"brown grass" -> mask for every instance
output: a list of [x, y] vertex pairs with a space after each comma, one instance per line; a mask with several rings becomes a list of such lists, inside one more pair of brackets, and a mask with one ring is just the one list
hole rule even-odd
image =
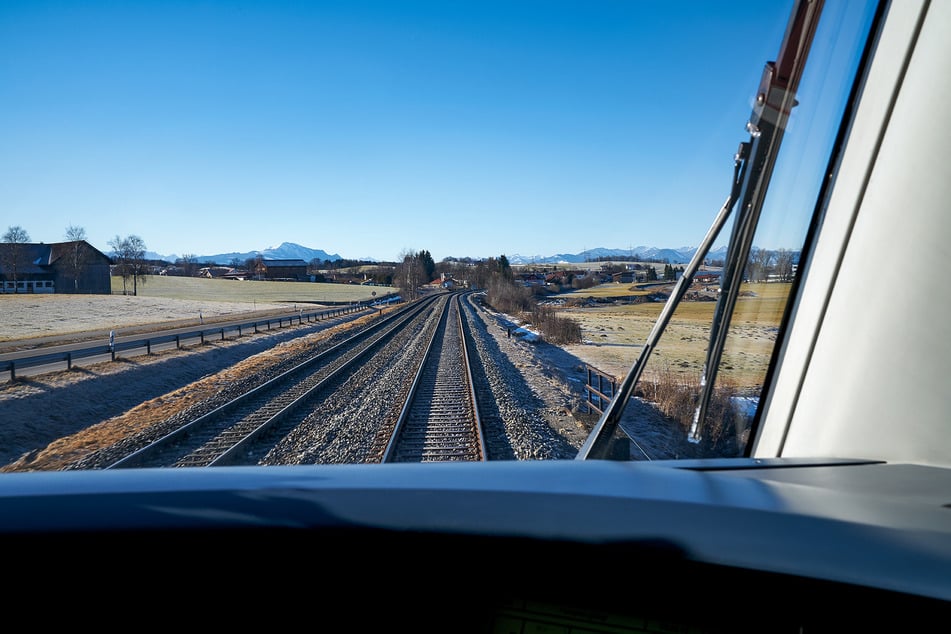
[[[722, 378], [731, 382], [740, 390], [755, 390], [763, 381], [789, 292], [790, 284], [743, 284], [719, 371]], [[593, 307], [566, 308], [559, 311], [580, 323], [585, 344], [569, 347], [570, 351], [604, 372], [620, 377], [624, 376], [638, 357], [664, 307], [662, 302], [632, 303], [620, 301], [614, 303], [601, 303]], [[668, 371], [684, 375], [686, 381], [702, 374], [710, 335], [710, 329], [716, 301], [684, 301], [678, 306], [651, 356], [645, 371], [647, 376], [656, 366], [661, 374]], [[583, 296], [590, 294], [591, 288], [577, 293]]]
[[[166, 276], [148, 276], [147, 281], [138, 285], [137, 296], [185, 300], [197, 300], [210, 302], [281, 303], [309, 303], [314, 304], [365, 301], [399, 291], [394, 287], [383, 287], [364, 285], [323, 283], [214, 279], [194, 277]], [[114, 276], [112, 280], [112, 294], [123, 294], [123, 278]], [[127, 289], [131, 294], [131, 284], [126, 284]]]
[[[738, 455], [746, 441], [751, 421], [738, 413], [733, 405], [733, 398], [741, 392], [731, 380], [718, 380], [709, 402], [702, 423], [698, 428], [704, 448], [702, 453], [706, 456], [731, 457]], [[650, 376], [642, 377], [636, 394], [653, 404], [669, 419], [679, 424], [685, 436], [690, 433], [696, 416], [701, 392], [699, 375], [691, 377], [684, 373], [676, 372], [668, 366], [654, 370]]]

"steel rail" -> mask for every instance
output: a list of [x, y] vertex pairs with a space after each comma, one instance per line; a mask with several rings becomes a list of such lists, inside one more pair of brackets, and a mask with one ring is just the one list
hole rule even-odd
[[456, 294], [446, 306], [438, 327], [434, 331], [382, 458], [382, 462], [481, 461], [486, 461], [486, 451], [462, 319], [460, 294]]
[[[245, 446], [304, 402], [308, 393], [324, 384], [324, 379], [355, 363], [385, 337], [424, 310], [432, 300], [426, 299], [409, 305], [401, 311], [388, 316], [342, 342], [320, 353], [215, 409], [167, 434], [106, 467], [114, 469], [154, 466], [153, 461], [176, 445], [186, 447], [177, 453], [176, 463], [206, 443], [220, 442], [213, 455], [204, 459], [202, 466], [209, 466], [220, 459], [222, 464], [235, 457], [233, 449], [237, 443]], [[243, 408], [253, 413], [263, 408], [269, 408], [271, 413], [243, 426], [240, 433], [232, 434], [228, 432]], [[356, 345], [364, 347], [347, 357]], [[283, 386], [291, 382], [295, 386], [289, 389]], [[221, 460], [226, 453], [230, 457]], [[280, 406], [272, 404], [282, 401]], [[187, 466], [199, 466], [194, 463]]]

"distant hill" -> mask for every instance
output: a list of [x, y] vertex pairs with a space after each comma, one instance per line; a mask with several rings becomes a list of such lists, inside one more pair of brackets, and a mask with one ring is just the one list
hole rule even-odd
[[[308, 248], [295, 243], [285, 242], [276, 247], [270, 247], [259, 251], [235, 252], [196, 256], [196, 261], [200, 263], [216, 263], [224, 266], [234, 261], [244, 262], [249, 259], [260, 257], [267, 260], [300, 259], [309, 262], [314, 259], [335, 261], [343, 258], [337, 254], [329, 254], [323, 250]], [[147, 252], [145, 258], [174, 262], [182, 257], [176, 254], [164, 255]]]
[[[516, 254], [506, 257], [511, 264], [534, 264], [579, 263], [604, 259], [633, 257], [643, 261], [649, 260], [666, 261], [672, 264], [685, 264], [689, 262], [696, 251], [696, 247], [683, 247], [676, 249], [639, 246], [626, 249], [617, 249], [599, 248], [589, 249], [577, 254], [559, 254], [548, 256], [525, 256]], [[726, 252], [725, 246], [710, 251], [708, 259], [724, 259]]]
[[336, 261], [342, 258], [337, 254], [329, 254], [322, 250], [305, 247], [294, 243], [284, 242], [277, 247], [272, 247], [259, 251], [254, 251], [243, 253], [229, 253], [204, 256], [199, 256], [199, 262], [216, 262], [226, 264], [236, 259], [242, 262], [246, 260], [260, 256], [264, 259], [299, 259], [309, 262], [314, 259]]
[[[641, 261], [652, 261], [667, 262], [671, 264], [688, 264], [695, 253], [697, 247], [661, 248], [646, 246], [639, 246], [625, 249], [595, 248], [586, 250], [576, 254], [565, 254], [526, 256], [517, 254], [505, 256], [512, 265], [541, 264], [574, 264], [613, 258], [634, 258]], [[309, 262], [314, 259], [336, 261], [342, 259], [338, 254], [329, 254], [324, 250], [308, 248], [295, 243], [285, 242], [277, 247], [272, 247], [258, 251], [226, 253], [196, 256], [197, 262], [227, 265], [236, 260], [242, 262], [248, 259], [259, 257], [266, 259], [299, 259]], [[174, 262], [181, 257], [177, 255], [161, 255], [147, 251], [146, 258]], [[710, 251], [708, 259], [724, 259], [726, 255], [726, 247], [719, 247]], [[370, 258], [364, 258], [368, 261], [377, 261]]]

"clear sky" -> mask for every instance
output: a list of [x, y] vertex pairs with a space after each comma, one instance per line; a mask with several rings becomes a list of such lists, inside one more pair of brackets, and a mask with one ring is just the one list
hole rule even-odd
[[589, 247], [697, 246], [729, 192], [733, 163], [765, 61], [775, 59], [793, 0], [719, 2], [707, 0], [369, 1], [90, 1], [2, 0], [0, 9], [0, 230], [19, 224], [35, 242], [61, 242], [69, 224], [85, 228], [89, 242], [104, 252], [114, 236], [138, 235], [153, 253], [202, 255], [260, 250], [288, 241], [350, 258], [396, 259], [406, 251], [428, 250], [434, 258], [578, 253]]

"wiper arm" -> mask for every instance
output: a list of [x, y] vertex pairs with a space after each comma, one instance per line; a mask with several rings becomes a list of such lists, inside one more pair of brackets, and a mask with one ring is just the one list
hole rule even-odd
[[699, 443], [702, 422], [706, 413], [723, 350], [728, 325], [734, 310], [739, 288], [737, 280], [741, 278], [749, 253], [765, 195], [790, 111], [796, 103], [795, 94], [824, 0], [797, 0], [776, 62], [766, 64], [751, 117], [747, 125], [750, 140], [741, 144], [734, 158], [734, 175], [731, 192], [674, 288], [635, 362], [577, 455], [576, 459], [601, 459], [609, 457], [614, 436], [625, 408], [656, 344], [737, 202], [741, 200], [740, 213], [734, 225], [727, 251], [727, 260], [721, 279], [721, 292], [716, 305], [707, 355], [701, 379], [701, 395], [687, 439]]
[[812, 42], [822, 7], [822, 0], [807, 0], [796, 3], [776, 62], [768, 62], [764, 69], [752, 114], [747, 126], [750, 137], [751, 166], [742, 187], [740, 208], [727, 249], [727, 258], [721, 278], [721, 288], [711, 327], [710, 341], [701, 377], [701, 393], [688, 436], [689, 441], [696, 443], [702, 439], [701, 430], [712, 395], [728, 332], [728, 327], [734, 311], [744, 270], [747, 264], [766, 193], [791, 110], [798, 103], [795, 98], [807, 55]]
[[731, 192], [718, 213], [712, 225], [691, 259], [675, 286], [645, 342], [640, 354], [577, 455], [576, 459], [588, 459], [605, 458], [609, 453], [613, 437], [625, 408], [652, 352], [667, 326], [673, 313], [685, 294], [691, 283], [694, 275], [703, 261], [730, 215], [740, 192], [747, 166], [750, 144], [742, 142], [734, 158], [734, 174]]

